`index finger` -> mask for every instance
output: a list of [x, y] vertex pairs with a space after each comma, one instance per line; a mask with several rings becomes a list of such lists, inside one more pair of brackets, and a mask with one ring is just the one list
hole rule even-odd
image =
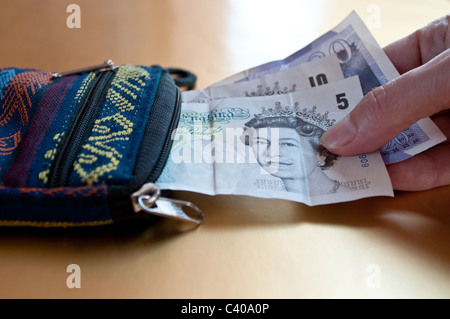
[[324, 133], [321, 138], [321, 144], [330, 151], [339, 155], [353, 155], [375, 151], [391, 140], [420, 119], [428, 117], [441, 111], [449, 109], [450, 101], [450, 74], [445, 71], [450, 69], [450, 50], [447, 50], [425, 65], [408, 72], [396, 79], [376, 88], [363, 97], [359, 104], [345, 117]]

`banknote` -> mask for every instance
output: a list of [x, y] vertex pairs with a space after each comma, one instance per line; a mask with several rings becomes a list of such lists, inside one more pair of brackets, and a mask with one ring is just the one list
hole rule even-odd
[[319, 139], [326, 130], [351, 111], [363, 96], [359, 78], [354, 76], [324, 85], [299, 90], [295, 92], [271, 96], [213, 99], [208, 103], [183, 103], [179, 126], [172, 136], [173, 144], [167, 163], [156, 183], [161, 189], [193, 191], [211, 195], [220, 194], [234, 194], [270, 198], [280, 198], [314, 205], [348, 201], [371, 196], [393, 196], [392, 186], [384, 163], [379, 152], [347, 157], [340, 157], [329, 152], [320, 145]]
[[313, 87], [344, 79], [344, 76], [337, 55], [331, 55], [321, 59], [317, 59], [309, 62], [296, 65], [288, 69], [264, 75], [252, 80], [238, 82], [236, 83], [218, 86], [213, 86], [200, 90], [196, 90], [186, 91], [182, 93], [182, 99], [184, 103], [201, 102], [208, 102], [212, 99], [217, 99], [229, 97], [245, 97], [268, 96], [290, 93], [303, 88]]
[[[363, 93], [366, 94], [376, 87], [384, 84], [398, 77], [399, 74], [387, 56], [378, 44], [356, 12], [352, 12], [348, 17], [337, 26], [302, 49], [282, 60], [270, 62], [241, 72], [212, 85], [213, 87], [252, 80], [269, 74], [273, 74], [281, 70], [288, 69], [296, 65], [335, 54], [339, 59], [343, 73], [346, 78], [351, 76], [358, 75], [361, 82]], [[430, 118], [424, 118], [403, 132], [396, 138], [382, 147], [380, 151], [386, 164], [402, 161], [444, 141], [445, 137]]]
[[341, 67], [345, 77], [359, 75], [363, 92], [365, 95], [374, 88], [383, 84], [399, 76], [397, 71], [387, 56], [377, 43], [363, 22], [354, 11], [350, 15], [332, 30], [321, 36], [305, 47], [299, 50], [282, 60], [274, 61], [245, 70], [212, 85], [217, 86], [255, 79], [267, 74], [275, 73], [281, 70], [287, 69], [293, 66], [331, 55], [337, 55], [341, 64]]

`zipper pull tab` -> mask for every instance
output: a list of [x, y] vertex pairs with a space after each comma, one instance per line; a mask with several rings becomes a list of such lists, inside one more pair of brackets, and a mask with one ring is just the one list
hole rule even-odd
[[[155, 215], [183, 221], [187, 221], [198, 225], [202, 223], [204, 215], [200, 209], [191, 202], [160, 197], [161, 193], [159, 187], [152, 183], [145, 184], [137, 191], [130, 196], [133, 206], [134, 211], [136, 212], [144, 211]], [[183, 209], [184, 207], [188, 207], [196, 212], [197, 216], [193, 217], [187, 215]]]
[[72, 70], [58, 73], [59, 72], [53, 72], [52, 75], [51, 79], [55, 79], [66, 76], [71, 75], [84, 73], [98, 70], [99, 71], [103, 71], [112, 70], [118, 66], [115, 66], [112, 60], [107, 60], [102, 64], [101, 64], [85, 67]]

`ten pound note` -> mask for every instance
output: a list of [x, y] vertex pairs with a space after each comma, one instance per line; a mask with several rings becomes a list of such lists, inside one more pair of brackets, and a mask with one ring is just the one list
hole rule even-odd
[[163, 189], [194, 191], [206, 194], [232, 194], [287, 199], [313, 205], [347, 201], [372, 196], [393, 196], [393, 191], [385, 165], [403, 160], [421, 152], [443, 141], [445, 137], [430, 119], [423, 119], [403, 132], [378, 152], [356, 156], [340, 157], [328, 152], [319, 142], [321, 136], [328, 128], [348, 114], [369, 91], [399, 76], [397, 71], [356, 14], [352, 13], [338, 26], [302, 49], [283, 60], [272, 62], [244, 71], [202, 90], [184, 92], [181, 117], [179, 127], [172, 137], [174, 142], [166, 167], [156, 183]]
[[294, 66], [288, 69], [273, 73], [262, 75], [257, 79], [219, 86], [214, 86], [201, 90], [195, 90], [183, 92], [182, 97], [184, 103], [200, 102], [207, 103], [211, 100], [232, 97], [246, 97], [269, 96], [291, 93], [295, 92], [300, 89], [322, 85], [339, 80], [344, 79], [344, 75], [340, 66], [339, 60], [336, 55], [331, 55], [320, 59]]

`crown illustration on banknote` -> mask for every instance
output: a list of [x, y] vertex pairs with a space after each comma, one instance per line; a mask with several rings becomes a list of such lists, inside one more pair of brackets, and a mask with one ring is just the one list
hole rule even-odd
[[292, 87], [288, 88], [288, 87], [281, 88], [278, 81], [276, 81], [272, 87], [266, 87], [264, 88], [262, 84], [257, 85], [257, 87], [256, 91], [250, 91], [252, 92], [245, 91], [245, 96], [248, 97], [263, 96], [267, 96], [281, 94], [286, 94], [291, 93], [296, 91], [296, 84], [293, 84]]
[[255, 118], [262, 119], [268, 118], [289, 117], [296, 117], [301, 119], [308, 123], [319, 127], [325, 131], [331, 127], [336, 121], [335, 119], [329, 119], [328, 116], [329, 112], [328, 111], [323, 114], [316, 112], [317, 107], [313, 105], [312, 109], [305, 108], [301, 109], [297, 101], [292, 108], [290, 105], [282, 106], [280, 102], [275, 102], [275, 108], [267, 108], [263, 107], [261, 113], [255, 114]]

